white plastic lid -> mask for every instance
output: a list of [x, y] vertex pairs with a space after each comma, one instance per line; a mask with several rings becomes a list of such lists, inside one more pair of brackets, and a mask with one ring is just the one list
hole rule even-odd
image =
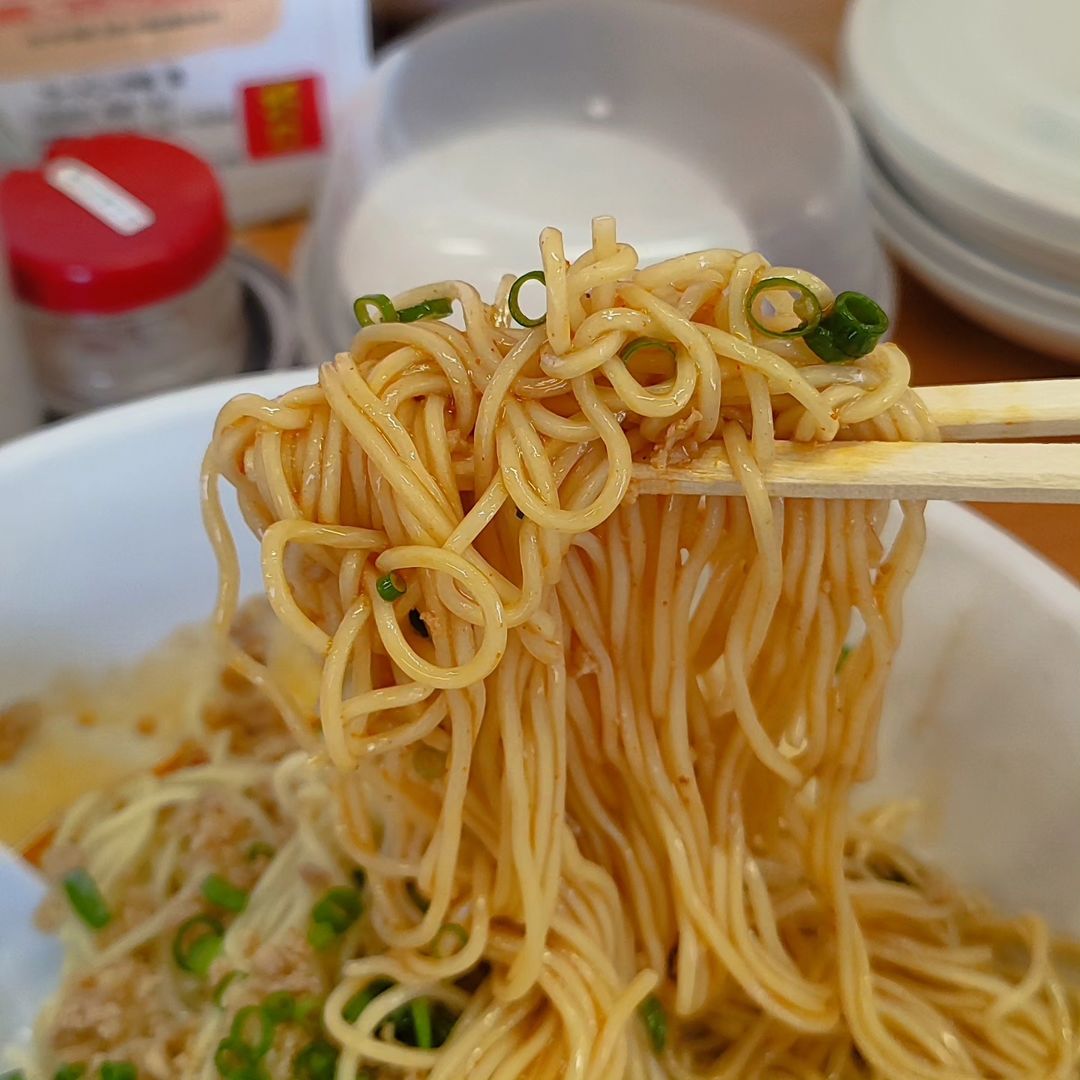
[[637, 247], [643, 262], [706, 247], [759, 248], [771, 261], [811, 268], [838, 289], [857, 288], [891, 304], [891, 280], [870, 226], [858, 142], [847, 114], [829, 87], [803, 58], [772, 38], [730, 17], [676, 4], [622, 0], [528, 0], [485, 7], [439, 22], [384, 54], [366, 88], [339, 119], [339, 140], [298, 279], [301, 321], [308, 358], [316, 363], [346, 345], [355, 329], [351, 298], [451, 277], [468, 279], [490, 295], [502, 273], [523, 273], [538, 266], [538, 233], [547, 224], [564, 229], [569, 253], [586, 248], [591, 215], [615, 213], [623, 240]]

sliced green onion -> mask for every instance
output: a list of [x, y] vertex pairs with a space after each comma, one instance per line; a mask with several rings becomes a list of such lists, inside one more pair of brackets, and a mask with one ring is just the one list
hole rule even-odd
[[414, 630], [424, 639], [430, 639], [430, 631], [428, 627], [417, 608], [411, 608], [408, 615], [409, 621]]
[[233, 885], [224, 877], [216, 873], [208, 876], [203, 882], [201, 888], [202, 894], [208, 901], [216, 906], [235, 913], [243, 911], [247, 904], [248, 898], [248, 892]]
[[62, 885], [71, 905], [80, 918], [92, 929], [99, 930], [105, 927], [111, 921], [112, 915], [107, 903], [91, 875], [84, 868], [77, 868], [64, 875]]
[[317, 1020], [321, 1017], [324, 1005], [324, 999], [314, 995], [305, 995], [296, 1002], [294, 1013], [294, 1021], [300, 1024], [306, 1024], [313, 1019]]
[[346, 886], [330, 888], [312, 909], [312, 921], [326, 924], [339, 933], [344, 933], [356, 922], [363, 910], [362, 898], [356, 889]]
[[205, 914], [194, 916], [185, 921], [178, 929], [173, 941], [172, 949], [175, 962], [182, 969], [202, 977], [206, 975], [215, 959], [220, 955], [223, 947], [224, 928], [216, 918]]
[[425, 1049], [440, 1048], [449, 1037], [458, 1017], [440, 1002], [432, 1002], [426, 997], [415, 999], [391, 1013], [387, 1019], [392, 1022], [395, 1039], [404, 1044]]
[[413, 764], [416, 771], [424, 780], [433, 781], [440, 779], [445, 775], [447, 766], [447, 756], [444, 752], [421, 743], [413, 753]]
[[25, 1073], [20, 1069], [16, 1069], [14, 1070], [10, 1070], [0, 1073], [0, 1080], [26, 1080]]
[[429, 318], [440, 319], [449, 316], [452, 312], [452, 301], [448, 298], [436, 298], [397, 311], [397, 320], [403, 323], [408, 323]]
[[377, 978], [352, 996], [346, 1003], [342, 1011], [342, 1017], [348, 1023], [354, 1023], [374, 998], [392, 988], [394, 983], [387, 979]]
[[238, 970], [233, 970], [226, 973], [213, 988], [211, 996], [212, 1003], [219, 1008], [223, 1008], [224, 997], [230, 985], [239, 979], [246, 978], [246, 973]]
[[[61, 1066], [54, 1074], [53, 1080], [78, 1080], [85, 1076], [87, 1065], [80, 1063], [73, 1063]], [[5, 1073], [3, 1077], [7, 1077], [20, 1074], [11, 1074]]]
[[297, 1052], [292, 1063], [292, 1076], [298, 1080], [334, 1080], [339, 1052], [337, 1048], [323, 1039], [316, 1039]]
[[806, 342], [815, 354], [827, 362], [840, 362], [865, 356], [875, 348], [881, 336], [889, 329], [888, 315], [874, 300], [862, 293], [847, 291], [837, 295], [834, 304], [824, 316], [819, 326], [806, 337]]
[[404, 595], [406, 590], [397, 573], [392, 572], [378, 578], [376, 582], [376, 590], [378, 594], [384, 601], [392, 602]]
[[[804, 284], [793, 279], [784, 277], [770, 277], [760, 281], [750, 290], [745, 303], [746, 318], [754, 328], [765, 336], [786, 339], [804, 337], [817, 328], [822, 318], [822, 310], [820, 302], [813, 292]], [[757, 316], [754, 310], [755, 301], [762, 292], [780, 290], [799, 293], [793, 308], [801, 321], [796, 327], [782, 331], [772, 329], [763, 324]]]
[[228, 1036], [220, 1041], [214, 1053], [214, 1064], [220, 1076], [227, 1080], [244, 1080], [257, 1075], [256, 1069], [257, 1061], [251, 1052], [251, 1048], [245, 1043]]
[[546, 313], [537, 319], [532, 319], [524, 315], [519, 305], [518, 298], [521, 289], [524, 284], [534, 280], [546, 285], [546, 278], [543, 270], [535, 270], [521, 276], [514, 281], [510, 288], [507, 300], [508, 309], [513, 319], [523, 326], [532, 328], [541, 325], [546, 321]]
[[412, 1000], [410, 1004], [410, 1010], [415, 1038], [415, 1045], [421, 1049], [431, 1049], [433, 1041], [431, 1007], [427, 997], [419, 997]]
[[430, 905], [429, 901], [420, 891], [415, 881], [411, 879], [406, 882], [405, 889], [407, 894], [416, 906], [422, 912], [426, 912]]
[[368, 294], [355, 299], [353, 306], [354, 313], [358, 323], [362, 327], [373, 326], [373, 321], [369, 313], [369, 308], [374, 308], [379, 312], [381, 323], [390, 323], [398, 321], [398, 314], [391, 300], [384, 294]]
[[264, 858], [273, 859], [276, 853], [276, 848], [264, 841], [258, 840], [251, 843], [246, 852], [246, 859], [249, 861], [254, 861], [260, 858]]
[[291, 1022], [295, 1017], [297, 1002], [293, 995], [286, 991], [276, 991], [267, 996], [262, 1003], [262, 1009], [266, 1017], [274, 1024]]
[[661, 1003], [655, 995], [649, 995], [639, 1006], [639, 1013], [646, 1027], [654, 1051], [658, 1054], [664, 1050], [667, 1039], [667, 1020], [666, 1013]]
[[340, 935], [332, 927], [325, 923], [314, 922], [309, 925], [307, 933], [307, 942], [317, 951], [324, 951], [336, 942]]
[[310, 944], [317, 950], [322, 950], [327, 948], [356, 922], [363, 910], [363, 900], [358, 890], [347, 886], [340, 886], [329, 889], [312, 908], [310, 925], [308, 929], [307, 938]]
[[454, 954], [466, 946], [469, 939], [469, 935], [465, 928], [457, 923], [449, 923], [443, 925], [432, 940], [431, 949], [432, 954], [440, 958], [445, 958]]
[[839, 673], [854, 650], [852, 646], [845, 644], [841, 649], [835, 668], [835, 673]]
[[137, 1068], [129, 1062], [116, 1062], [106, 1061], [99, 1067], [99, 1074], [100, 1080], [137, 1080]]
[[432, 1042], [433, 1048], [439, 1048], [447, 1041], [457, 1021], [457, 1016], [446, 1006], [442, 1002], [437, 1002], [433, 1010], [432, 1023]]
[[846, 355], [834, 344], [831, 336], [826, 328], [819, 326], [812, 334], [807, 336], [806, 343], [811, 350], [821, 359], [828, 363], [841, 363], [849, 361], [853, 358]]
[[673, 357], [677, 354], [675, 346], [672, 342], [654, 338], [637, 338], [626, 344], [619, 352], [620, 358], [626, 363], [637, 351], [650, 349], [664, 349]]
[[241, 1043], [248, 1047], [253, 1057], [257, 1059], [266, 1055], [274, 1040], [275, 1022], [264, 1007], [249, 1005], [238, 1010], [234, 1017], [230, 1031], [230, 1039], [237, 1043]]

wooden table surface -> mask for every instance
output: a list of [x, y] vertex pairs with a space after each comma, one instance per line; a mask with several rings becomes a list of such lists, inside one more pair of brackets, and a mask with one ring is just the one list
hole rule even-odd
[[[1080, 376], [1080, 369], [998, 337], [956, 313], [903, 270], [899, 270], [899, 308], [895, 338], [911, 358], [916, 384], [924, 385], [1031, 378]], [[701, 0], [703, 5], [735, 11], [788, 38], [828, 70], [834, 70], [837, 34], [844, 6], [843, 0]], [[1080, 579], [1080, 506], [1038, 506], [998, 504], [976, 507], [1071, 574]], [[245, 231], [239, 240], [286, 272], [291, 268], [292, 255], [304, 224], [299, 221], [290, 221]]]

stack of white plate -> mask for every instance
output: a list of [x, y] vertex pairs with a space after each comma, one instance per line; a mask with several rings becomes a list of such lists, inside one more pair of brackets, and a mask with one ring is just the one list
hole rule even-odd
[[855, 0], [847, 23], [844, 45], [845, 78], [849, 99], [869, 149], [871, 195], [880, 232], [898, 258], [958, 309], [1013, 340], [1080, 361], [1080, 2], [1073, 0], [933, 0]]

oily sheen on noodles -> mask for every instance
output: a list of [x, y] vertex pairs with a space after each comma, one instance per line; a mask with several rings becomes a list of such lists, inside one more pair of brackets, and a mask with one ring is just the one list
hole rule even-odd
[[[883, 343], [855, 360], [814, 347], [806, 326], [841, 304], [815, 276], [728, 250], [704, 251], [645, 268], [602, 217], [589, 251], [570, 264], [555, 229], [540, 237], [546, 307], [518, 281], [489, 305], [466, 283], [446, 282], [357, 304], [363, 325], [349, 349], [321, 367], [318, 382], [271, 401], [245, 394], [223, 408], [204, 467], [205, 518], [222, 567], [217, 623], [227, 629], [237, 612], [238, 570], [217, 487], [223, 476], [260, 541], [266, 592], [277, 618], [322, 664], [317, 714], [291, 698], [259, 662], [233, 645], [232, 663], [272, 697], [302, 746], [329, 759], [340, 844], [368, 876], [372, 926], [386, 951], [346, 960], [323, 1012], [327, 1034], [342, 1047], [338, 1078], [366, 1065], [449, 1078], [884, 1077], [906, 1080], [1075, 1075], [1075, 998], [1056, 972], [1046, 929], [1037, 918], [1006, 922], [903, 852], [896, 813], [855, 817], [850, 793], [874, 769], [877, 722], [900, 629], [901, 601], [923, 546], [922, 506], [903, 506], [895, 529], [883, 503], [770, 499], [761, 478], [777, 440], [934, 439], [899, 348]], [[722, 444], [744, 488], [740, 498], [635, 495], [632, 466], [690, 459], [708, 444]], [[425, 1050], [382, 1037], [385, 1017], [416, 995], [439, 996], [461, 1013], [446, 1044]], [[448, 924], [461, 924], [468, 944], [446, 957], [428, 947]], [[344, 1006], [377, 978], [396, 984], [357, 1016]], [[465, 328], [411, 314], [440, 316], [457, 304]]]

